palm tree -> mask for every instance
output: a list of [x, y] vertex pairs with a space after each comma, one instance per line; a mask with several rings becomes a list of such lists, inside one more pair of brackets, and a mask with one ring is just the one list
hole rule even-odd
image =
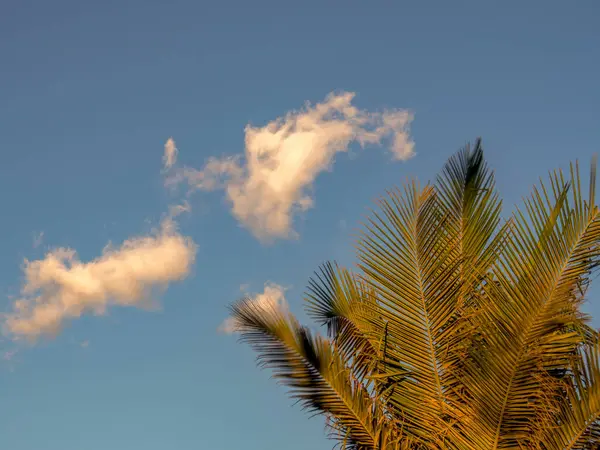
[[494, 176], [484, 161], [481, 140], [452, 156], [433, 185], [420, 186], [417, 182], [407, 183], [403, 189], [388, 191], [366, 224], [357, 246], [359, 263], [356, 272], [326, 263], [309, 283], [306, 312], [319, 324], [327, 327], [327, 337], [311, 332], [284, 308], [260, 306], [247, 297], [230, 307], [242, 339], [258, 351], [260, 364], [273, 369], [275, 375], [308, 410], [325, 414], [332, 437], [347, 449], [532, 449], [547, 450], [598, 449], [600, 445], [600, 338], [580, 309], [600, 255], [600, 211], [595, 202], [596, 163], [592, 163], [588, 198], [584, 200], [577, 163], [567, 173], [553, 172], [506, 222], [501, 219], [501, 202], [495, 188]]

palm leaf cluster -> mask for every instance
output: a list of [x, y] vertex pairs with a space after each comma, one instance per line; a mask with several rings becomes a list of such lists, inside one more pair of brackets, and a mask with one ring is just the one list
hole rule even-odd
[[580, 309], [600, 256], [600, 213], [595, 200], [595, 163], [592, 167], [588, 193], [583, 193], [577, 163], [566, 173], [553, 171], [506, 221], [501, 219], [501, 202], [479, 140], [451, 157], [434, 183], [422, 186], [415, 181], [389, 192], [378, 203], [358, 240], [358, 268], [354, 271], [326, 263], [309, 283], [306, 312], [319, 324], [327, 327], [326, 337], [310, 331], [285, 309], [260, 307], [247, 298], [230, 308], [244, 340], [258, 352], [260, 364], [273, 370], [275, 377], [290, 388], [291, 392], [308, 410], [325, 414], [331, 434], [344, 449], [535, 449], [544, 450], [595, 449], [600, 447], [600, 373], [598, 332], [592, 329]]

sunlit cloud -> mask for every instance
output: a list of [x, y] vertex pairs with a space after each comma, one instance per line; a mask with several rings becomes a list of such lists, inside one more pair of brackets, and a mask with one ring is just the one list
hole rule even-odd
[[169, 138], [166, 142], [164, 147], [163, 162], [164, 169], [167, 170], [169, 169], [176, 163], [177, 159], [178, 150], [174, 141], [173, 138]]
[[187, 183], [192, 190], [225, 190], [231, 205], [233, 215], [259, 239], [265, 241], [298, 236], [293, 227], [293, 217], [313, 207], [314, 201], [311, 189], [316, 178], [321, 173], [332, 169], [335, 154], [347, 151], [351, 143], [355, 142], [362, 146], [386, 144], [393, 160], [407, 160], [414, 155], [414, 144], [409, 135], [409, 128], [413, 115], [407, 110], [391, 110], [376, 112], [362, 111], [351, 104], [355, 94], [344, 92], [329, 94], [323, 102], [313, 105], [307, 104], [303, 110], [290, 112], [262, 127], [245, 126], [245, 151], [243, 155], [221, 158], [211, 158], [201, 170], [184, 167], [174, 171], [167, 179], [166, 184]]
[[102, 315], [111, 306], [145, 307], [151, 298], [166, 289], [170, 283], [184, 279], [189, 273], [195, 260], [196, 246], [191, 238], [182, 236], [178, 231], [172, 217], [168, 216], [162, 221], [161, 226], [148, 235], [127, 239], [118, 249], [108, 245], [97, 258], [87, 262], [79, 260], [75, 249], [59, 248], [49, 251], [42, 259], [31, 261], [26, 260], [23, 267], [24, 282], [19, 297], [13, 304], [13, 311], [4, 315], [4, 331], [14, 339], [34, 341], [43, 335], [52, 336], [57, 334], [66, 323], [87, 313]]
[[[285, 297], [286, 288], [274, 283], [266, 283], [264, 286], [264, 292], [253, 295], [249, 295], [248, 297], [254, 304], [258, 308], [267, 313], [278, 311], [287, 310], [288, 306]], [[217, 328], [220, 333], [232, 334], [238, 332], [238, 324], [235, 318], [229, 317]]]

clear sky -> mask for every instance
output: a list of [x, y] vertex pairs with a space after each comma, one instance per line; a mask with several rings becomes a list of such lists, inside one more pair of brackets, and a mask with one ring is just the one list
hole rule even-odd
[[[326, 259], [352, 263], [352, 233], [375, 197], [413, 175], [424, 181], [434, 176], [448, 156], [468, 141], [482, 135], [490, 164], [497, 170], [498, 185], [509, 210], [547, 170], [565, 166], [577, 157], [586, 165], [600, 145], [600, 4], [597, 0], [504, 2], [311, 1], [81, 1], [0, 0], [0, 202], [2, 206], [0, 268], [1, 308], [5, 335], [0, 344], [0, 444], [10, 450], [56, 450], [327, 449], [322, 418], [309, 419], [254, 362], [254, 354], [228, 333], [226, 305], [246, 292], [284, 295], [292, 310], [301, 312], [303, 290], [311, 273]], [[600, 317], [600, 307], [593, 300], [587, 308]], [[44, 308], [33, 308], [36, 295]], [[22, 342], [26, 338], [38, 338], [33, 345]]]

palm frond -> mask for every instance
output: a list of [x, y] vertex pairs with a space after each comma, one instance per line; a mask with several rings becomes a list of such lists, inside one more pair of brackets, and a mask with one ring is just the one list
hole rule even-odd
[[554, 450], [592, 450], [600, 447], [600, 344], [596, 344], [582, 347], [579, 353], [581, 357], [575, 362], [572, 376], [566, 379], [567, 383], [563, 397], [560, 402], [561, 406], [556, 426], [547, 429], [543, 440], [548, 443], [550, 448]]
[[443, 232], [447, 235], [442, 242], [455, 250], [448, 255], [447, 263], [456, 267], [460, 288], [453, 310], [449, 312], [446, 322], [436, 337], [436, 344], [444, 350], [440, 362], [443, 369], [441, 376], [447, 399], [454, 405], [461, 405], [462, 417], [459, 425], [462, 434], [477, 436], [475, 448], [483, 448], [486, 444], [486, 432], [477, 428], [477, 422], [470, 420], [474, 413], [468, 407], [476, 393], [481, 375], [479, 361], [483, 356], [485, 343], [483, 329], [486, 323], [485, 311], [496, 307], [492, 299], [485, 294], [485, 286], [493, 281], [489, 271], [503, 251], [512, 227], [512, 221], [507, 221], [503, 226], [499, 226], [502, 203], [496, 190], [493, 172], [489, 169], [484, 159], [482, 142], [479, 138], [473, 147], [468, 145], [450, 158], [437, 178], [435, 188], [438, 200], [438, 207], [445, 221]]
[[477, 283], [498, 256], [499, 245], [503, 242], [504, 237], [503, 233], [498, 233], [502, 203], [495, 188], [494, 174], [489, 169], [484, 159], [482, 143], [478, 138], [472, 149], [470, 144], [450, 158], [439, 175], [435, 186], [440, 210], [447, 219], [446, 232], [451, 233], [451, 238], [458, 251], [456, 256], [461, 258], [461, 276], [470, 282], [464, 283], [465, 292], [473, 288], [473, 283]]
[[331, 263], [325, 263], [309, 282], [306, 308], [308, 315], [320, 325], [326, 326], [328, 334], [336, 348], [349, 363], [355, 376], [362, 381], [375, 370], [378, 363], [381, 358], [380, 354], [385, 352], [385, 343], [381, 341], [381, 337], [368, 321], [368, 314], [372, 311], [375, 301], [375, 294], [372, 289], [351, 272]]
[[[597, 244], [600, 238], [600, 218], [592, 191], [588, 203], [582, 199], [578, 170], [572, 167], [570, 181], [566, 183], [560, 171], [551, 175], [552, 196], [543, 183], [526, 202], [527, 215], [518, 210], [514, 217], [515, 228], [508, 245], [492, 271], [498, 283], [490, 285], [493, 297], [501, 306], [494, 311], [499, 315], [490, 318], [490, 323], [503, 323], [503, 333], [489, 333], [490, 342], [494, 350], [486, 363], [492, 368], [487, 372], [494, 375], [485, 382], [487, 395], [481, 397], [480, 416], [492, 430], [495, 425], [494, 448], [510, 448], [538, 439], [544, 425], [551, 422], [557, 406], [548, 393], [555, 389], [554, 381], [547, 371], [568, 367], [570, 358], [584, 339], [584, 317], [579, 314], [580, 299], [577, 293], [578, 285], [589, 275], [600, 254]], [[595, 166], [592, 166], [590, 186], [595, 185]]]
[[359, 247], [360, 266], [367, 281], [377, 292], [377, 306], [370, 316], [372, 324], [387, 341], [387, 353], [407, 374], [401, 382], [393, 386], [389, 401], [405, 422], [410, 424], [410, 431], [421, 439], [429, 439], [433, 436], [442, 440], [448, 431], [444, 417], [455, 413], [445, 395], [440, 375], [440, 349], [436, 344], [436, 336], [445, 324], [453, 310], [460, 287], [457, 278], [456, 258], [450, 256], [455, 250], [447, 240], [444, 218], [440, 215], [436, 196], [432, 187], [428, 186], [421, 190], [417, 182], [405, 186], [404, 192], [395, 191], [388, 193], [388, 198], [379, 202], [381, 213], [375, 212]]
[[346, 368], [343, 360], [339, 354], [333, 351], [329, 341], [311, 332], [299, 324], [293, 316], [275, 307], [266, 309], [264, 305], [258, 306], [250, 299], [244, 299], [231, 307], [232, 316], [236, 322], [243, 341], [251, 345], [259, 353], [258, 360], [261, 366], [273, 369], [275, 378], [290, 388], [292, 397], [298, 399], [308, 411], [327, 414], [336, 418], [338, 429], [343, 431], [350, 448], [376, 449], [380, 439], [389, 439], [394, 428], [387, 425], [386, 420], [376, 402], [371, 399], [368, 393]]

